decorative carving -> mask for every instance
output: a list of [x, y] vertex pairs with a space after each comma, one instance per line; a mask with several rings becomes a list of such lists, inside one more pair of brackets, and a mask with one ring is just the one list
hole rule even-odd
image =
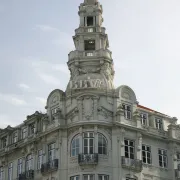
[[180, 139], [180, 129], [178, 128], [177, 127], [175, 134], [178, 139]]
[[77, 78], [75, 77], [79, 75], [79, 71], [77, 66], [73, 64], [72, 63], [69, 69], [71, 73], [71, 79]]
[[98, 109], [98, 113], [103, 116], [104, 116], [105, 120], [106, 119], [109, 117], [113, 117], [113, 113], [114, 112], [110, 111], [104, 107], [102, 106], [101, 105]]
[[104, 62], [106, 63], [103, 63], [100, 69], [101, 69], [100, 72], [102, 74], [104, 74], [107, 80], [113, 80], [114, 76], [114, 71], [112, 63], [111, 66], [108, 62]]
[[107, 97], [107, 100], [110, 105], [113, 105], [113, 99], [111, 97]]
[[94, 105], [92, 97], [86, 96], [85, 98], [84, 96], [83, 103], [83, 116], [86, 120], [90, 120], [93, 116], [94, 109]]
[[77, 107], [76, 107], [70, 111], [66, 116], [67, 119], [71, 119], [71, 120], [76, 116], [77, 116], [79, 111]]
[[95, 73], [99, 73], [100, 72], [100, 68], [94, 68], [90, 67], [92, 68], [82, 68], [84, 69], [80, 68], [78, 70], [80, 75], [83, 74]]

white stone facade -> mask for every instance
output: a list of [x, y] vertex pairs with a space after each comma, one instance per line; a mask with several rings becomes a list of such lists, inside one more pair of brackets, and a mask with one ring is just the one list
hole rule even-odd
[[112, 56], [109, 46], [108, 37], [102, 24], [103, 20], [102, 16], [103, 8], [97, 0], [85, 0], [79, 7], [80, 24], [73, 38], [76, 50], [69, 53], [68, 67], [71, 73], [71, 78], [68, 84], [65, 92], [57, 89], [51, 92], [47, 99], [46, 114], [42, 114], [37, 112], [27, 118], [23, 123], [16, 127], [9, 126], [0, 130], [0, 180], [24, 180], [28, 179], [41, 180], [176, 180], [180, 179], [180, 127], [177, 123], [177, 119], [173, 118], [140, 105], [137, 100], [135, 94], [131, 88], [127, 86], [121, 86], [115, 89], [113, 83], [114, 73]]

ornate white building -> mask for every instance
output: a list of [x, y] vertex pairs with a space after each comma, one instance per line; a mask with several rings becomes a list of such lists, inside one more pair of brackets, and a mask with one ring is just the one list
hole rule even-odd
[[25, 180], [29, 179], [40, 180], [176, 180], [180, 179], [180, 126], [177, 125], [177, 119], [173, 118], [140, 105], [139, 105], [135, 94], [131, 88], [127, 86], [121, 86], [116, 89], [113, 85], [114, 74], [112, 55], [109, 49], [109, 44], [108, 37], [102, 24], [103, 20], [102, 16], [103, 8], [97, 0], [85, 0], [79, 7], [80, 25], [75, 31], [75, 35], [73, 38], [76, 50], [69, 53], [68, 66], [71, 73], [71, 77], [65, 92], [61, 90], [57, 89], [50, 93], [47, 99], [46, 114], [42, 114], [37, 112], [27, 118], [23, 123], [16, 127], [9, 126], [0, 130], [0, 180]]

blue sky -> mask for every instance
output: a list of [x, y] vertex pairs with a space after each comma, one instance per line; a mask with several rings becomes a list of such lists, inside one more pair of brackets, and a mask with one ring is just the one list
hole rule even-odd
[[[0, 0], [0, 83], [0, 127], [4, 127], [9, 124], [13, 126], [18, 124], [25, 120], [27, 115], [34, 113], [37, 110], [45, 112], [44, 106], [49, 93], [54, 89], [58, 88], [64, 90], [69, 79], [69, 72], [66, 63], [68, 60], [68, 53], [74, 49], [72, 38], [75, 29], [79, 26], [78, 7], [82, 0]], [[115, 87], [125, 84], [131, 87], [135, 92], [138, 100], [140, 104], [180, 119], [179, 105], [180, 99], [180, 79], [180, 26], [179, 22], [180, 14], [180, 1], [178, 0], [109, 0], [101, 0], [103, 7], [104, 26], [106, 27], [109, 38], [110, 48], [112, 52], [115, 65]]]

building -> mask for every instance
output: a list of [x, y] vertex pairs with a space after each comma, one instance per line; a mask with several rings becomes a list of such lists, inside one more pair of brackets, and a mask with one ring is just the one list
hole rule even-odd
[[180, 127], [177, 123], [177, 119], [158, 112], [143, 106], [139, 104], [133, 91], [129, 86], [121, 86], [114, 89], [113, 82], [114, 74], [112, 55], [109, 46], [108, 37], [102, 24], [103, 20], [102, 16], [103, 8], [97, 0], [85, 0], [79, 7], [80, 25], [75, 31], [75, 35], [73, 39], [76, 50], [69, 53], [68, 66], [71, 73], [71, 77], [65, 92], [61, 90], [57, 89], [50, 93], [47, 99], [46, 114], [36, 112], [28, 117], [23, 123], [16, 127], [9, 126], [0, 130], [0, 180], [72, 180], [180, 180]]

